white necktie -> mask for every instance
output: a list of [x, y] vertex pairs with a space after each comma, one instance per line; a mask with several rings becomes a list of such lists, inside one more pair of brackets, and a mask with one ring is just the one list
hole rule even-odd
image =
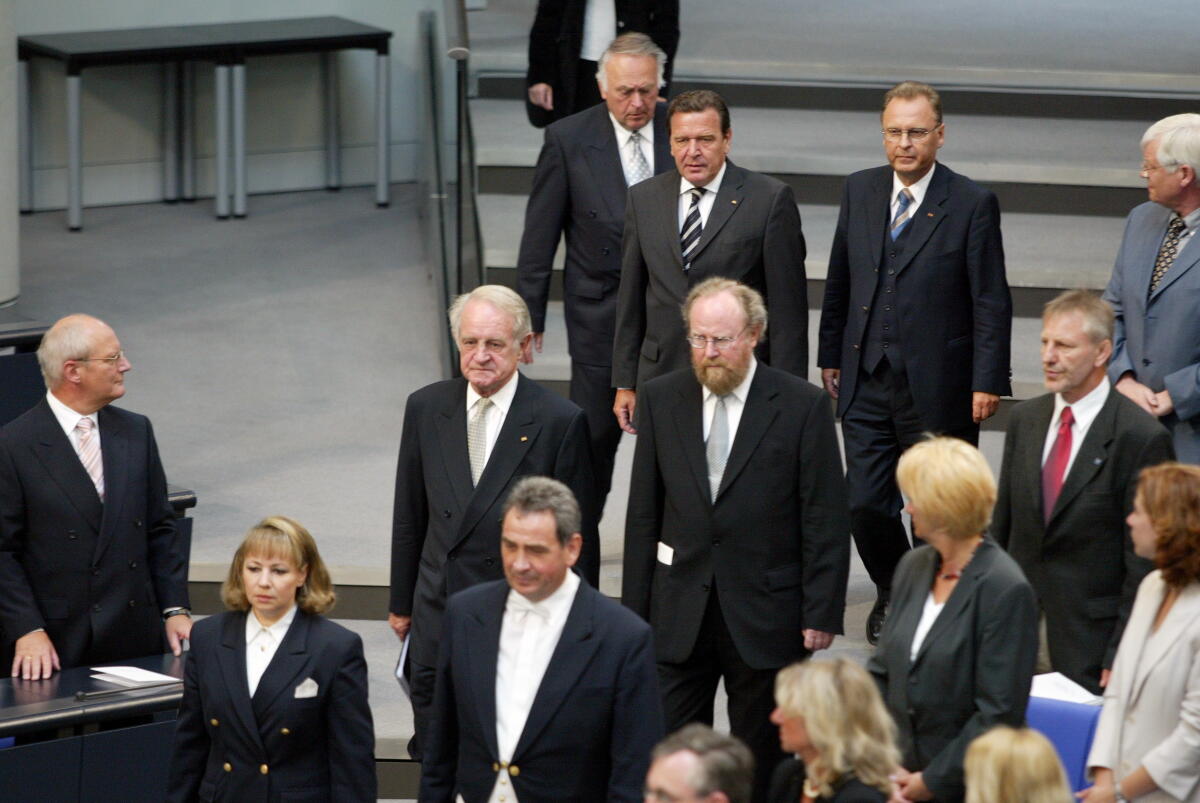
[[643, 139], [640, 131], [633, 131], [629, 137], [628, 146], [630, 151], [631, 173], [629, 184], [631, 186], [652, 177], [650, 167], [641, 146]]
[[482, 397], [475, 403], [475, 410], [468, 426], [468, 446], [470, 465], [473, 485], [477, 485], [486, 465], [487, 431], [487, 411], [492, 407], [493, 403], [490, 398]]
[[729, 433], [726, 400], [727, 396], [723, 395], [717, 397], [714, 413], [708, 440], [706, 444], [706, 459], [708, 468], [711, 494], [714, 501], [718, 495], [729, 452]]
[[89, 417], [84, 416], [78, 421], [75, 429], [78, 434], [79, 454], [82, 463], [93, 483], [101, 500], [104, 501], [104, 486], [103, 467], [99, 444], [94, 432], [95, 422]]

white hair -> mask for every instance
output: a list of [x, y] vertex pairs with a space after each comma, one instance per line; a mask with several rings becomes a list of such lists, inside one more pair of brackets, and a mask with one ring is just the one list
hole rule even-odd
[[667, 60], [667, 55], [661, 48], [657, 46], [649, 36], [643, 33], [631, 32], [617, 37], [606, 49], [599, 59], [596, 77], [602, 92], [607, 92], [608, 88], [607, 83], [606, 66], [611, 56], [620, 55], [651, 57], [655, 59], [657, 67], [657, 87], [665, 86], [665, 68]]
[[1169, 173], [1174, 173], [1181, 164], [1189, 166], [1200, 174], [1200, 114], [1192, 113], [1185, 113], [1166, 117], [1151, 125], [1142, 136], [1141, 143], [1142, 148], [1157, 140], [1158, 144], [1155, 155], [1160, 165]]

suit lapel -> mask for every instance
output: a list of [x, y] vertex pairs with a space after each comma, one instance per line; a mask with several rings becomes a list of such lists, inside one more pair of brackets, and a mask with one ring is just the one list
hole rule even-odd
[[309, 661], [308, 638], [311, 621], [309, 615], [298, 609], [294, 620], [267, 667], [261, 678], [252, 700], [253, 710], [257, 721], [261, 722], [278, 696], [287, 689], [294, 689], [303, 678], [299, 678]]
[[451, 387], [455, 397], [446, 405], [441, 405], [436, 421], [440, 451], [446, 475], [449, 479], [459, 510], [466, 508], [473, 493], [467, 444], [466, 419], [466, 381], [455, 382]]
[[534, 698], [523, 730], [513, 754], [513, 762], [518, 761], [526, 750], [534, 743], [582, 677], [600, 645], [600, 640], [592, 638], [594, 610], [598, 593], [589, 587], [586, 582], [580, 582], [562, 633]]
[[955, 619], [965, 611], [977, 593], [983, 577], [993, 562], [994, 556], [992, 550], [998, 548], [985, 539], [978, 546], [974, 556], [967, 565], [955, 588], [953, 589], [942, 610], [935, 620], [922, 643], [913, 665], [919, 664], [934, 642], [946, 631], [950, 628]]
[[909, 230], [904, 240], [904, 249], [897, 259], [896, 273], [903, 271], [914, 257], [923, 247], [946, 214], [943, 204], [949, 196], [950, 170], [944, 166], [937, 164], [922, 203], [915, 212], [912, 220], [908, 225]]
[[1051, 521], [1060, 515], [1099, 472], [1108, 456], [1108, 449], [1115, 435], [1116, 399], [1116, 390], [1110, 387], [1108, 397], [1089, 429], [1065, 479], [1058, 499], [1051, 517]]
[[697, 246], [691, 258], [694, 262], [736, 212], [745, 197], [744, 186], [746, 171], [727, 160], [725, 174]]
[[620, 146], [606, 108], [603, 104], [594, 108], [595, 122], [586, 128], [591, 134], [591, 139], [583, 145], [583, 154], [595, 187], [608, 208], [610, 216], [620, 219], [624, 217], [627, 188], [619, 150]]
[[701, 497], [711, 504], [712, 496], [708, 476], [707, 463], [703, 433], [703, 391], [699, 383], [693, 378], [687, 378], [679, 384], [671, 418], [676, 426], [676, 441], [682, 449], [687, 463], [692, 473]]
[[245, 622], [250, 613], [232, 613], [225, 616], [222, 629], [222, 641], [216, 657], [224, 683], [239, 721], [251, 740], [262, 750], [262, 744], [249, 693], [246, 664]]
[[[1036, 511], [1037, 521], [1046, 522], [1041, 482], [1042, 470], [1042, 456], [1045, 439], [1053, 414], [1055, 399], [1054, 394], [1046, 394], [1030, 402], [1033, 407], [1022, 440], [1021, 452], [1016, 458], [1020, 473], [1025, 479], [1024, 486], [1029, 494], [1021, 501]], [[1045, 534], [1045, 528], [1039, 528], [1037, 535], [1039, 545]]]
[[673, 256], [675, 264], [662, 271], [664, 282], [671, 284], [676, 297], [681, 298], [686, 297], [688, 286], [686, 275], [683, 271], [683, 264], [680, 237], [679, 202], [681, 179], [676, 170], [656, 176], [652, 215], [657, 222], [654, 227], [659, 229], [662, 242], [669, 243], [668, 249]]
[[128, 456], [129, 448], [129, 433], [119, 418], [106, 408], [100, 410], [98, 415], [104, 477], [105, 498], [100, 535], [94, 553], [93, 564], [97, 563], [113, 539], [117, 522], [122, 520], [122, 507], [125, 499], [130, 463]]
[[[102, 528], [103, 506], [93, 483], [45, 398], [37, 405], [37, 443], [34, 449], [35, 456], [77, 511], [98, 534]], [[102, 449], [106, 447], [102, 433]]]
[[[1151, 302], [1167, 288], [1185, 274], [1194, 268], [1200, 261], [1200, 235], [1193, 235], [1175, 261], [1167, 270], [1155, 291], [1150, 296]], [[1157, 247], [1154, 258], [1157, 259]], [[1153, 267], [1153, 259], [1149, 264]]]
[[468, 640], [465, 646], [467, 661], [466, 677], [470, 678], [470, 687], [473, 698], [470, 708], [477, 713], [481, 731], [491, 754], [495, 759], [499, 758], [496, 728], [496, 676], [499, 643], [509, 586], [502, 582], [496, 584], [496, 595], [487, 599], [487, 604], [467, 619], [467, 630]]
[[891, 189], [893, 178], [893, 171], [886, 167], [880, 169], [870, 189], [866, 204], [867, 235], [876, 268], [881, 265], [885, 233], [889, 222]]
[[[1157, 616], [1159, 605], [1148, 606], [1150, 610], [1144, 629], [1146, 636], [1137, 664], [1129, 706], [1131, 710], [1136, 704], [1154, 667], [1165, 658], [1183, 640], [1184, 632], [1200, 615], [1200, 584], [1192, 582], [1184, 588], [1157, 633], [1151, 634], [1154, 620]], [[1158, 587], [1164, 595], [1168, 588], [1161, 580]], [[1161, 595], [1156, 598], [1156, 603], [1162, 600]]]
[[[932, 585], [932, 567], [937, 555], [930, 548], [928, 557], [920, 571], [914, 573], [914, 588], [924, 592], [903, 609], [896, 612], [895, 629], [895, 644], [911, 645], [914, 639], [916, 630], [923, 612], [924, 602]], [[907, 647], [900, 651], [903, 656], [903, 665], [906, 677], [910, 672], [914, 663], [910, 658], [910, 651]]]
[[761, 440], [780, 412], [775, 400], [778, 394], [778, 389], [774, 380], [760, 363], [756, 370], [729, 454], [719, 490], [717, 500], [721, 496], [747, 464]]

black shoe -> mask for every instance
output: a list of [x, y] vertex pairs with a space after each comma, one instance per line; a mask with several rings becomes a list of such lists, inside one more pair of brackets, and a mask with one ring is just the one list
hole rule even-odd
[[889, 602], [889, 596], [880, 592], [866, 620], [866, 637], [869, 644], [874, 645], [878, 643], [880, 635], [887, 613]]

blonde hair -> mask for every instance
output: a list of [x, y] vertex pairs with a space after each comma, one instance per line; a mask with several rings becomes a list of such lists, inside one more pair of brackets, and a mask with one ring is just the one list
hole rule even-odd
[[981, 534], [987, 529], [997, 497], [996, 482], [989, 466], [979, 450], [964, 441], [949, 437], [933, 437], [913, 445], [901, 456], [897, 470], [897, 479], [901, 492], [922, 515], [933, 529], [942, 531], [953, 539], [962, 540]]
[[1047, 738], [1033, 729], [998, 726], [974, 739], [966, 751], [964, 766], [967, 792], [965, 803], [994, 803], [998, 801], [1021, 801], [1025, 803], [1072, 803], [1073, 799], [1063, 767], [1053, 746]]
[[775, 684], [775, 700], [785, 717], [803, 716], [808, 737], [819, 756], [810, 764], [806, 763], [806, 775], [824, 797], [833, 796], [832, 783], [851, 772], [860, 782], [887, 794], [891, 794], [892, 784], [889, 776], [901, 762], [896, 743], [896, 730], [873, 679], [860, 665], [843, 657], [831, 660], [811, 660], [786, 667], [777, 674]]
[[328, 571], [317, 549], [316, 543], [309, 531], [298, 522], [286, 516], [269, 516], [250, 529], [236, 552], [221, 590], [222, 601], [230, 610], [247, 611], [251, 606], [247, 597], [243, 580], [243, 569], [248, 556], [288, 560], [296, 569], [307, 571], [305, 584], [297, 590], [296, 602], [301, 611], [312, 614], [326, 613], [335, 604], [336, 596]]

